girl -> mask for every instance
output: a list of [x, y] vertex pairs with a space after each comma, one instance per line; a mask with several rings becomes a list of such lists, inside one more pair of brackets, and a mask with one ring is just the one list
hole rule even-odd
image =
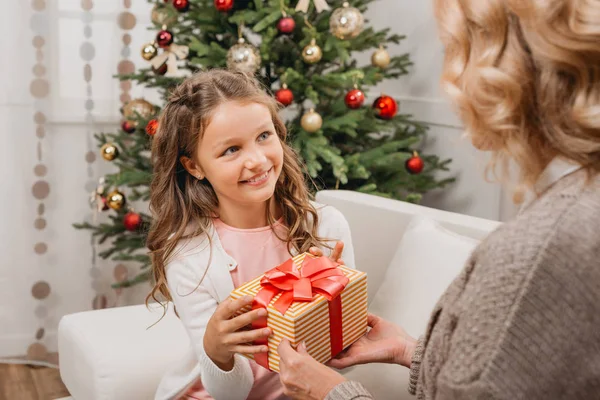
[[[150, 204], [154, 219], [148, 238], [148, 245], [152, 255], [155, 285], [149, 297], [156, 299], [159, 294], [172, 302], [190, 338], [190, 350], [184, 359], [163, 377], [155, 399], [204, 399], [231, 400], [256, 399], [267, 400], [284, 398], [278, 376], [240, 355], [267, 352], [267, 347], [251, 345], [252, 341], [270, 336], [270, 329], [246, 330], [252, 321], [264, 315], [265, 310], [255, 310], [233, 318], [236, 312], [252, 302], [252, 297], [233, 301], [227, 297], [232, 290], [299, 253], [307, 251], [320, 256], [324, 250], [337, 262], [341, 254], [348, 267], [355, 267], [349, 226], [340, 212], [329, 206], [321, 206], [311, 202], [297, 156], [286, 143], [286, 128], [279, 116], [276, 101], [264, 92], [254, 79], [241, 73], [212, 69], [190, 77], [174, 90], [162, 113], [152, 147], [154, 167]], [[341, 240], [334, 247], [332, 239]]]
[[[600, 399], [600, 170], [600, 1], [592, 0], [435, 0], [434, 7], [445, 47], [445, 61], [442, 82], [456, 104], [475, 147], [493, 152], [497, 159], [512, 159], [520, 169], [521, 184], [529, 188], [519, 216], [492, 233], [474, 252], [461, 274], [455, 279], [435, 307], [425, 335], [417, 341], [396, 326], [375, 316], [369, 317], [370, 332], [330, 364], [337, 368], [372, 362], [398, 363], [410, 369], [410, 391], [420, 399]], [[280, 367], [285, 389], [296, 399], [365, 400], [374, 398], [357, 382], [343, 382], [343, 377], [283, 342]], [[299, 385], [301, 377], [311, 384]], [[285, 368], [291, 364], [300, 368]]]

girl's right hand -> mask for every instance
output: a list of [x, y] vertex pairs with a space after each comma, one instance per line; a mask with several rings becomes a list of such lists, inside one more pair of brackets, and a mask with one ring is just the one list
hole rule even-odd
[[248, 354], [264, 353], [268, 351], [268, 347], [264, 345], [255, 346], [250, 344], [255, 340], [271, 336], [271, 328], [266, 328], [251, 330], [243, 330], [255, 320], [266, 316], [268, 312], [264, 309], [253, 310], [235, 317], [239, 310], [251, 304], [253, 300], [252, 296], [245, 296], [235, 300], [229, 299], [219, 304], [215, 312], [208, 322], [203, 341], [205, 353], [221, 370], [228, 371], [233, 370], [235, 353]]

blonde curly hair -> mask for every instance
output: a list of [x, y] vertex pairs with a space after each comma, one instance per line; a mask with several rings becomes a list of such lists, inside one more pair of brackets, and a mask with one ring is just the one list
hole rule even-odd
[[446, 48], [442, 85], [457, 107], [469, 135], [476, 147], [493, 151], [494, 155], [488, 169], [496, 173], [501, 166], [501, 177], [508, 177], [508, 160], [514, 160], [520, 168], [519, 185], [532, 186], [551, 159], [558, 156], [577, 162], [586, 168], [592, 176], [600, 171], [600, 3], [596, 0], [433, 0], [442, 42]]

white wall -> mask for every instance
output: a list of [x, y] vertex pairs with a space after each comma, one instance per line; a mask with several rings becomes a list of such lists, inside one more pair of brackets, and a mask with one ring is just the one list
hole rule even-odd
[[[0, 18], [2, 37], [12, 39], [0, 41], [0, 52], [6, 55], [0, 77], [0, 129], [2, 141], [0, 148], [0, 165], [3, 187], [0, 193], [0, 296], [0, 357], [25, 353], [39, 328], [46, 328], [46, 335], [39, 341], [51, 351], [56, 349], [55, 331], [59, 318], [65, 314], [90, 309], [96, 294], [107, 294], [109, 306], [118, 302], [115, 293], [109, 288], [115, 263], [98, 259], [93, 267], [89, 234], [72, 229], [71, 223], [92, 218], [87, 198], [95, 179], [108, 171], [111, 166], [99, 158], [89, 166], [84, 157], [90, 146], [88, 131], [112, 130], [119, 120], [119, 83], [111, 78], [122, 55], [121, 31], [114, 21], [118, 13], [123, 11], [121, 0], [95, 1], [94, 20], [87, 20], [80, 14], [81, 0], [59, 0], [55, 2], [45, 2], [49, 10], [43, 28], [47, 43], [44, 62], [51, 85], [49, 97], [43, 100], [49, 105], [46, 137], [40, 141], [48, 171], [46, 179], [51, 185], [50, 195], [44, 201], [48, 229], [41, 231], [32, 228], [40, 201], [32, 196], [31, 187], [37, 179], [33, 173], [38, 142], [32, 116], [40, 104], [31, 98], [29, 86], [33, 77], [32, 68], [36, 61], [31, 41], [34, 35], [31, 28], [35, 21], [38, 27], [41, 20], [33, 18], [32, 2], [8, 2]], [[425, 205], [491, 219], [500, 219], [512, 211], [498, 186], [485, 183], [482, 172], [484, 162], [461, 136], [460, 124], [439, 92], [438, 85], [443, 50], [437, 40], [430, 1], [382, 0], [373, 4], [367, 16], [376, 27], [391, 26], [395, 32], [409, 36], [400, 46], [388, 49], [393, 54], [410, 53], [415, 64], [408, 77], [381, 85], [385, 92], [401, 99], [401, 110], [431, 125], [426, 151], [452, 158], [451, 169], [459, 180], [447, 189], [426, 195]], [[138, 19], [136, 28], [131, 32], [130, 59], [140, 66], [145, 64], [138, 55], [141, 44], [150, 40], [148, 3], [136, 0], [132, 9]], [[96, 55], [90, 62], [93, 68], [92, 91], [96, 121], [94, 126], [86, 125], [84, 103], [88, 95], [83, 76], [84, 64], [79, 49], [85, 39], [94, 42]], [[124, 292], [117, 304], [140, 303], [148, 289], [147, 284]], [[41, 280], [47, 281], [52, 289], [50, 296], [42, 301], [31, 297], [32, 284]], [[48, 253], [36, 255], [32, 248], [39, 240], [48, 243]], [[86, 39], [81, 35], [87, 22], [92, 28], [92, 38]], [[132, 90], [132, 97], [151, 95], [142, 89]], [[361, 61], [370, 62], [367, 53]]]

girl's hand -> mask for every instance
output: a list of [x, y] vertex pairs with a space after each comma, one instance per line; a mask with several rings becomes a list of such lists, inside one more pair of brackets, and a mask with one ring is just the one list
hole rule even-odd
[[335, 371], [320, 363], [310, 356], [307, 352], [304, 343], [300, 344], [297, 351], [293, 348], [288, 340], [284, 338], [278, 347], [278, 351], [280, 358], [280, 380], [283, 387], [283, 391], [285, 395], [297, 400], [323, 400], [332, 389], [339, 384], [345, 381], [345, 378]]
[[[336, 244], [329, 257], [331, 261], [336, 262], [340, 264], [344, 264], [343, 260], [340, 258], [343, 251], [344, 245], [343, 241], [338, 241]], [[317, 247], [311, 247], [308, 252], [314, 256], [319, 257], [323, 256], [323, 251]]]
[[368, 326], [372, 329], [333, 360], [329, 361], [328, 365], [334, 368], [340, 369], [359, 364], [374, 363], [374, 362], [399, 364], [406, 367], [410, 367], [412, 356], [416, 347], [417, 341], [410, 336], [401, 328], [392, 323], [369, 313], [368, 318]]
[[271, 336], [271, 330], [267, 328], [252, 330], [242, 329], [249, 325], [255, 320], [266, 316], [268, 312], [264, 309], [257, 309], [235, 317], [236, 312], [253, 302], [252, 296], [245, 296], [237, 300], [229, 299], [220, 304], [209, 321], [204, 336], [204, 349], [209, 358], [221, 369], [227, 371], [233, 370], [235, 353], [248, 354], [253, 354], [267, 352], [269, 348], [265, 345], [256, 346], [250, 344], [255, 340]]

